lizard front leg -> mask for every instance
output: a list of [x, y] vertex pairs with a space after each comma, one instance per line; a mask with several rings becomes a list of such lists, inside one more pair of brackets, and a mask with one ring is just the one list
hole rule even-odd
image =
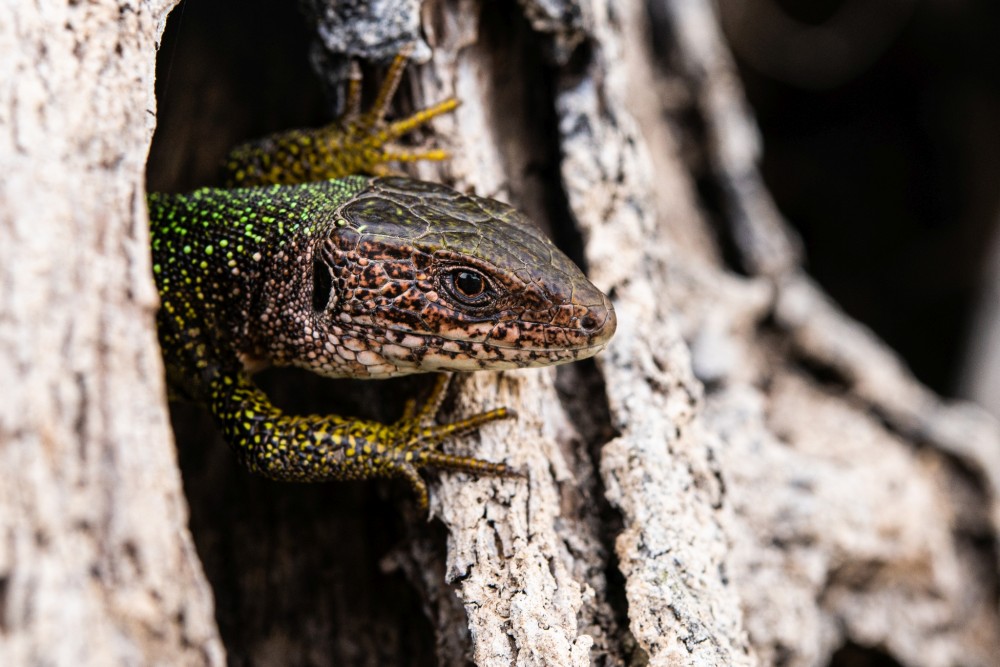
[[428, 489], [418, 470], [424, 468], [434, 468], [482, 474], [504, 476], [515, 474], [508, 465], [443, 453], [438, 448], [445, 439], [473, 432], [486, 423], [515, 416], [511, 410], [500, 408], [447, 424], [432, 423], [448, 385], [448, 375], [440, 375], [429, 398], [422, 403], [409, 400], [402, 417], [392, 424], [328, 415], [297, 416], [284, 414], [243, 372], [221, 375], [212, 382], [210, 406], [228, 441], [248, 468], [269, 478], [281, 481], [316, 482], [384, 477], [402, 477], [411, 484], [421, 508], [428, 506]]
[[413, 150], [396, 146], [393, 142], [436, 117], [453, 111], [458, 105], [458, 100], [450, 98], [414, 113], [409, 117], [386, 123], [385, 117], [404, 70], [410, 49], [406, 49], [396, 56], [389, 68], [371, 108], [365, 112], [360, 111], [360, 71], [354, 62], [343, 115], [324, 127], [312, 129], [298, 129], [282, 132], [238, 146], [230, 152], [224, 163], [227, 187], [244, 187], [268, 185], [288, 185], [339, 178], [354, 174], [386, 175], [392, 171], [386, 166], [389, 162], [440, 161], [448, 158], [447, 152], [440, 149]]

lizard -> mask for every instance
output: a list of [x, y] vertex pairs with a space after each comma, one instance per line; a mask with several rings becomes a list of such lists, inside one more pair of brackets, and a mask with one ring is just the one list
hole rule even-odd
[[[391, 123], [384, 120], [408, 57], [403, 51], [393, 61], [370, 109], [361, 113], [360, 69], [351, 70], [343, 115], [325, 128], [281, 132], [234, 148], [225, 161], [226, 187], [205, 187], [186, 194], [147, 193], [154, 277], [160, 298], [157, 325], [170, 395], [206, 405], [240, 461], [250, 470], [275, 480], [316, 481], [398, 476], [409, 482], [422, 509], [428, 506], [428, 490], [419, 470], [430, 468], [500, 476], [516, 474], [507, 464], [448, 454], [439, 449], [444, 440], [472, 432], [490, 422], [515, 416], [503, 407], [444, 424], [434, 422], [452, 372], [505, 369], [556, 364], [592, 356], [604, 348], [617, 327], [613, 304], [539, 229], [508, 204], [393, 174], [386, 163], [446, 159], [444, 150], [400, 150], [392, 142], [458, 105], [454, 97]], [[252, 374], [269, 366], [299, 366], [324, 376], [376, 379], [421, 372], [439, 372], [429, 399], [406, 401], [402, 416], [392, 424], [334, 415], [293, 415], [282, 412], [252, 380]]]

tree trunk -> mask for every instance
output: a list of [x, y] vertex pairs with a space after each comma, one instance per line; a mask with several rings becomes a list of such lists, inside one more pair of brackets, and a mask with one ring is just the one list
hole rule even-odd
[[[464, 105], [432, 126], [434, 141], [454, 154], [444, 165], [420, 164], [414, 173], [508, 201], [529, 214], [613, 296], [620, 327], [611, 345], [594, 363], [458, 377], [447, 412], [458, 416], [505, 404], [520, 415], [449, 447], [526, 469], [523, 480], [432, 475], [431, 521], [416, 511], [405, 485], [392, 482], [300, 486], [255, 479], [238, 467], [202, 411], [186, 405], [174, 409], [175, 431], [199, 563], [192, 550], [164, 419], [140, 171], [148, 144], [155, 41], [164, 6], [107, 2], [51, 12], [0, 10], [0, 57], [18, 68], [0, 106], [5, 178], [0, 188], [0, 337], [0, 368], [11, 398], [0, 403], [0, 442], [13, 481], [0, 487], [0, 510], [7, 538], [0, 550], [0, 664], [219, 663], [221, 638], [233, 664], [803, 665], [848, 664], [858, 656], [910, 665], [992, 665], [1000, 651], [996, 538], [1000, 517], [1000, 427], [970, 404], [947, 404], [917, 383], [890, 350], [839, 311], [803, 273], [796, 240], [776, 211], [757, 173], [758, 141], [709, 3], [702, 0], [495, 2], [306, 3], [307, 26], [271, 3], [213, 7], [207, 1], [186, 6], [160, 62], [158, 133], [147, 168], [151, 190], [207, 185], [223, 152], [238, 140], [332, 116], [322, 89], [307, 77], [305, 39], [321, 36], [310, 55], [326, 84], [336, 83], [348, 56], [382, 62], [405, 44], [420, 40], [400, 103], [406, 109], [456, 95]], [[262, 381], [285, 408], [391, 417], [427, 381], [330, 382], [301, 373], [272, 373]], [[216, 598], [216, 627], [202, 566]]]
[[0, 3], [0, 59], [4, 70], [0, 92], [0, 267], [0, 465], [4, 473], [0, 503], [0, 665], [223, 664], [223, 651], [213, 619], [212, 597], [187, 528], [187, 514], [164, 402], [163, 373], [153, 323], [157, 297], [151, 279], [142, 172], [154, 121], [153, 72], [156, 44], [169, 5], [161, 2], [128, 3], [107, 0], [90, 3]]

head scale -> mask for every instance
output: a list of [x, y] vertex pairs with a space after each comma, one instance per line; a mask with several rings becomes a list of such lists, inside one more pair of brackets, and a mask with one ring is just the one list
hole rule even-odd
[[609, 299], [588, 281], [581, 271], [520, 213], [500, 202], [463, 194], [443, 186], [400, 178], [373, 178], [366, 188], [338, 208], [333, 225], [313, 241], [311, 272], [306, 276], [312, 319], [306, 326], [315, 344], [311, 355], [283, 360], [331, 376], [385, 377], [423, 371], [497, 369], [556, 364], [592, 356], [604, 347], [616, 328], [615, 315]]

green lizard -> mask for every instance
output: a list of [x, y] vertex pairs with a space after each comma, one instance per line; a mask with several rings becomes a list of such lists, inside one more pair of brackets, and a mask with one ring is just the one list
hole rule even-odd
[[419, 372], [490, 370], [555, 364], [588, 357], [604, 348], [617, 326], [612, 304], [575, 265], [517, 211], [497, 201], [459, 193], [444, 186], [388, 175], [385, 162], [446, 158], [443, 151], [408, 152], [390, 149], [391, 141], [458, 105], [451, 99], [392, 124], [382, 121], [405, 65], [405, 54], [394, 60], [370, 112], [360, 113], [360, 78], [352, 75], [344, 117], [319, 130], [293, 130], [236, 148], [227, 160], [228, 188], [203, 188], [185, 195], [148, 194], [153, 266], [161, 301], [157, 327], [172, 394], [206, 404], [243, 463], [253, 471], [277, 480], [310, 481], [396, 476], [409, 480], [422, 507], [427, 505], [427, 488], [418, 470], [428, 467], [495, 475], [512, 474], [507, 465], [440, 452], [441, 441], [513, 415], [503, 407], [448, 424], [433, 423], [449, 377], [443, 373], [426, 403], [408, 402], [400, 419], [392, 424], [333, 416], [284, 415], [251, 380], [251, 374], [270, 365], [293, 365], [331, 377], [382, 378]]

